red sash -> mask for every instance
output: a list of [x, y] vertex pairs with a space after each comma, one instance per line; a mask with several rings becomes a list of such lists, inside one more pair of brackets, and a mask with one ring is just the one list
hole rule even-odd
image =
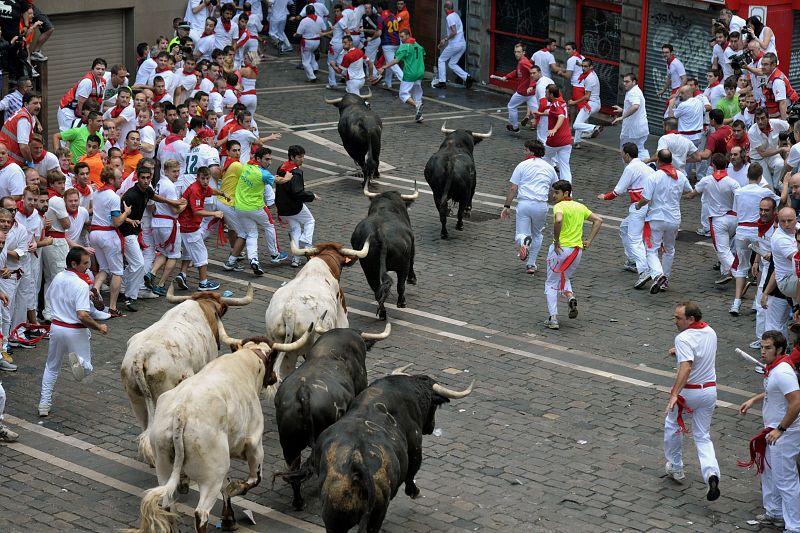
[[767, 446], [766, 437], [774, 428], [769, 427], [765, 427], [755, 436], [751, 439], [749, 444], [750, 460], [746, 462], [737, 460], [737, 466], [745, 468], [749, 468], [755, 465], [757, 470], [757, 474], [763, 473], [764, 469], [766, 446]]
[[172, 221], [172, 228], [170, 234], [166, 240], [159, 245], [163, 248], [170, 246], [170, 251], [174, 251], [174, 245], [176, 241], [177, 233], [177, 217], [171, 217], [167, 215], [155, 214], [154, 213], [153, 218], [158, 219], [166, 219]]
[[581, 247], [575, 247], [572, 252], [568, 255], [560, 266], [556, 268], [552, 268], [553, 272], [561, 275], [560, 290], [563, 291], [565, 287], [566, 278], [565, 277], [565, 272], [571, 265], [575, 260], [581, 251]]
[[112, 231], [116, 232], [117, 236], [119, 237], [121, 248], [122, 253], [124, 256], [125, 246], [125, 242], [124, 237], [121, 233], [118, 228], [114, 226], [110, 226], [90, 225], [90, 231]]
[[87, 327], [81, 323], [69, 323], [61, 321], [56, 319], [52, 319], [51, 324], [66, 328], [75, 329], [87, 329]]

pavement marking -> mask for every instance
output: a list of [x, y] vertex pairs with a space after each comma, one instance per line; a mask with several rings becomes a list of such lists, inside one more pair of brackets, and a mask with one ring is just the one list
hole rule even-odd
[[[155, 483], [155, 470], [144, 463], [105, 449], [79, 439], [7, 414], [4, 419], [9, 423], [32, 432], [115, 462], [136, 470], [153, 474]], [[87, 478], [138, 497], [142, 497], [142, 489], [105, 475], [77, 464], [69, 462], [46, 453], [19, 443], [13, 443], [8, 446], [26, 454]], [[313, 533], [319, 533], [325, 530], [315, 524], [281, 513], [271, 508], [237, 496], [232, 499], [232, 503], [261, 515], [282, 523]], [[194, 516], [194, 509], [179, 503], [180, 510], [189, 516]], [[63, 462], [63, 464], [57, 464], [44, 456]], [[196, 483], [192, 482], [191, 486], [197, 488]], [[242, 531], [253, 531], [248, 529], [238, 529]], [[221, 502], [221, 495], [216, 499]]]

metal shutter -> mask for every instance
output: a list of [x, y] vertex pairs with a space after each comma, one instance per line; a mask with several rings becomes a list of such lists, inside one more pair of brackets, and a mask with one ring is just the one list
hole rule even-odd
[[[800, 89], [800, 11], [794, 11], [794, 19], [790, 61], [788, 72], [784, 71], [789, 76], [790, 83], [795, 90]], [[782, 65], [780, 70], [783, 70]]]
[[678, 58], [683, 62], [688, 77], [697, 78], [705, 87], [705, 71], [711, 64], [712, 49], [709, 47], [711, 20], [719, 8], [715, 6], [702, 10], [666, 4], [660, 0], [649, 0], [649, 12], [645, 70], [643, 88], [651, 134], [658, 135], [663, 134], [663, 116], [666, 105], [666, 99], [657, 97], [656, 93], [664, 84], [667, 74], [666, 63], [661, 53], [661, 46], [666, 43], [672, 43]]
[[[48, 81], [47, 92], [48, 138], [58, 131], [58, 125], [56, 116], [60, 100], [70, 87], [90, 70], [92, 61], [98, 57], [104, 58], [110, 66], [117, 63], [123, 63], [124, 49], [124, 15], [122, 10], [108, 10], [64, 15], [55, 15], [50, 17], [54, 25], [57, 29], [43, 50], [49, 58], [47, 68]], [[133, 65], [127, 65], [130, 72], [135, 74], [136, 70]]]

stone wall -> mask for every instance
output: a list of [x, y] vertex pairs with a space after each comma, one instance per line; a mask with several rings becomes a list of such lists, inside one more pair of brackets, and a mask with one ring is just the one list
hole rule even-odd
[[466, 70], [474, 77], [479, 80], [488, 81], [490, 73], [489, 68], [491, 51], [490, 46], [490, 36], [487, 30], [491, 19], [491, 0], [468, 0], [466, 23], [467, 42], [466, 63]]
[[[642, 25], [643, 2], [650, 0], [627, 0], [622, 4], [621, 21], [620, 56], [619, 60], [620, 62], [619, 71], [621, 75], [631, 72], [638, 73], [640, 64], [645, 58], [640, 56], [641, 29]], [[620, 86], [618, 97], [620, 102], [624, 100], [624, 91], [620, 78]]]

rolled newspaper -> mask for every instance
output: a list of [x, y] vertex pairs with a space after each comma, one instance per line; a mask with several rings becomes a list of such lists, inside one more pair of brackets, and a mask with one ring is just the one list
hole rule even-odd
[[735, 349], [735, 350], [737, 354], [738, 354], [748, 361], [753, 363], [758, 366], [763, 368], [765, 366], [763, 362], [757, 360], [742, 350], [738, 348]]

